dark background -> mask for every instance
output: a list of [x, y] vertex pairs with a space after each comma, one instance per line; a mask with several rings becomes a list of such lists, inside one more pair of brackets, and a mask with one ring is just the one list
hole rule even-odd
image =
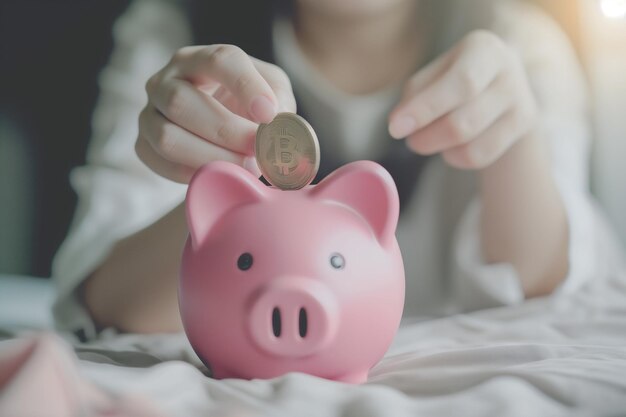
[[[72, 167], [83, 164], [90, 133], [90, 118], [97, 96], [97, 78], [99, 70], [106, 64], [112, 48], [111, 27], [114, 20], [128, 6], [129, 0], [86, 1], [82, 0], [45, 1], [3, 0], [0, 5], [0, 113], [5, 123], [9, 123], [17, 133], [31, 170], [31, 176], [13, 176], [7, 173], [1, 178], [3, 188], [16, 189], [31, 205], [21, 209], [29, 211], [30, 223], [26, 246], [30, 253], [25, 260], [28, 265], [20, 265], [9, 258], [0, 268], [0, 272], [11, 272], [42, 276], [49, 276], [52, 256], [64, 238], [73, 214], [76, 198], [69, 185], [68, 175]], [[0, 191], [3, 206], [19, 196]], [[10, 252], [11, 241], [5, 242]]]
[[[50, 264], [54, 254], [67, 232], [77, 200], [69, 184], [68, 175], [73, 167], [83, 164], [90, 134], [90, 119], [98, 93], [97, 82], [98, 73], [106, 63], [112, 48], [111, 28], [114, 21], [127, 7], [131, 0], [39, 0], [1, 0], [0, 5], [0, 268], [0, 273], [16, 273], [46, 277], [50, 275]], [[578, 43], [578, 11], [573, 0], [535, 0], [558, 20], [572, 38], [574, 45]]]

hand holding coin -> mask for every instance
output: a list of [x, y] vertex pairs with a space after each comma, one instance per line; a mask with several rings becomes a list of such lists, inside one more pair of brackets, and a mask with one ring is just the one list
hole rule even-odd
[[150, 78], [146, 85], [148, 101], [139, 118], [139, 129], [135, 149], [140, 159], [157, 174], [179, 183], [188, 183], [198, 168], [212, 161], [223, 160], [242, 166], [252, 173], [260, 175], [253, 158], [255, 134], [259, 123], [269, 123], [275, 116], [278, 110], [295, 111], [296, 105], [289, 79], [285, 73], [275, 65], [255, 59], [235, 45], [213, 45], [184, 47], [177, 51], [168, 64]]
[[256, 136], [255, 152], [258, 165], [265, 179], [274, 186], [283, 190], [294, 190], [302, 188], [311, 183], [315, 177], [319, 168], [320, 152], [318, 140], [313, 129], [306, 120], [296, 114], [284, 112], [279, 114], [268, 124], [260, 124]]

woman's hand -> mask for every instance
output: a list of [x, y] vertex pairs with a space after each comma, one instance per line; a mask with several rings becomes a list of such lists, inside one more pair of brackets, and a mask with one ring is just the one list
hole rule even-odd
[[548, 294], [560, 284], [568, 272], [568, 223], [562, 200], [552, 176], [545, 146], [545, 139], [536, 131], [537, 107], [522, 63], [512, 50], [493, 34], [481, 30], [470, 34], [455, 47], [412, 77], [408, 83], [404, 97], [390, 115], [390, 133], [395, 137], [407, 137], [407, 145], [416, 152], [424, 155], [440, 153], [451, 166], [463, 169], [481, 169], [479, 177], [481, 258], [488, 264], [509, 263], [515, 268], [526, 298]]
[[156, 173], [177, 182], [187, 183], [197, 168], [211, 160], [226, 160], [243, 166], [255, 174], [260, 174], [253, 155], [254, 140], [258, 123], [271, 121], [278, 111], [295, 111], [295, 101], [290, 82], [286, 74], [277, 66], [252, 58], [239, 48], [231, 45], [211, 45], [207, 46], [193, 46], [180, 49], [166, 66], [150, 78], [146, 85], [148, 103], [141, 113], [139, 119], [139, 133], [135, 148], [140, 159]]
[[476, 31], [469, 34], [453, 48], [417, 73], [408, 81], [401, 101], [390, 114], [389, 131], [394, 138], [407, 138], [407, 146], [417, 153], [427, 155], [442, 153], [444, 159], [452, 166], [462, 169], [479, 169], [487, 167], [502, 156], [513, 144], [532, 130], [535, 126], [536, 106], [522, 63], [513, 51], [495, 35], [486, 31]]

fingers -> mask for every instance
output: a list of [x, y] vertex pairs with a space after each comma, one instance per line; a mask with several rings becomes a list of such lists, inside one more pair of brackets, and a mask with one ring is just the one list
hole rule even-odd
[[163, 82], [160, 86], [150, 94], [150, 100], [159, 111], [168, 119], [175, 124], [183, 127], [199, 137], [235, 152], [246, 154], [252, 154], [257, 125], [250, 121], [231, 112], [214, 98], [202, 92], [186, 81], [173, 78]]
[[237, 99], [227, 88], [223, 86], [219, 86], [212, 95], [215, 99], [221, 103], [224, 107], [233, 113], [240, 116], [245, 118], [249, 117], [246, 109]]
[[519, 139], [531, 131], [536, 122], [536, 105], [522, 64], [517, 55], [496, 36], [486, 31], [477, 31], [469, 35], [450, 51], [415, 75], [407, 84], [403, 98], [390, 114], [389, 132], [396, 138], [407, 137], [407, 146], [417, 153], [427, 155], [442, 153], [445, 160], [452, 166], [463, 169], [481, 169], [491, 164], [496, 160]]
[[296, 102], [290, 81], [286, 73], [278, 66], [253, 58], [252, 59], [260, 74], [264, 77], [274, 92], [278, 101], [278, 111], [283, 112], [296, 112]]
[[[205, 163], [216, 160], [224, 160], [243, 166], [247, 156], [233, 152], [202, 139], [171, 122], [149, 105], [140, 115], [140, 120], [141, 144], [137, 144], [137, 151], [140, 156], [149, 167], [158, 173], [179, 182], [185, 182], [191, 174]], [[146, 144], [152, 149], [145, 149]]]
[[453, 111], [407, 137], [407, 146], [417, 153], [424, 155], [431, 155], [469, 142], [480, 135], [511, 107], [512, 103], [511, 94], [504, 77], [499, 77], [486, 91]]
[[154, 172], [159, 175], [179, 183], [188, 183], [193, 175], [195, 171], [191, 168], [165, 160], [160, 156], [142, 136], [139, 136], [135, 145], [135, 151], [141, 161]]
[[217, 82], [227, 88], [238, 100], [247, 111], [250, 119], [258, 123], [268, 123], [276, 115], [278, 107], [278, 100], [268, 82], [259, 72], [248, 55], [238, 47], [231, 45], [211, 45], [187, 50], [183, 47], [182, 57], [178, 58], [181, 63], [178, 67], [179, 76], [197, 85], [206, 84]]
[[427, 68], [429, 73], [415, 84], [421, 84], [431, 81], [416, 92], [413, 86], [413, 94], [406, 95], [391, 113], [389, 129], [391, 135], [396, 138], [406, 137], [417, 130], [424, 127], [480, 94], [498, 75], [502, 66], [502, 61], [495, 51], [502, 42], [494, 35], [483, 32], [475, 32], [460, 43], [450, 56], [451, 64], [447, 66], [442, 62], [433, 66], [442, 71], [437, 77], [435, 69]]
[[434, 81], [448, 70], [453, 61], [456, 51], [450, 50], [438, 57], [416, 73], [408, 80], [402, 96], [403, 101], [408, 100]]
[[154, 171], [177, 182], [187, 182], [195, 170], [205, 163], [215, 160], [226, 160], [242, 166], [259, 177], [260, 171], [253, 156], [257, 123], [271, 121], [278, 111], [295, 111], [295, 101], [289, 80], [285, 73], [276, 66], [251, 58], [239, 48], [231, 45], [187, 46], [179, 50], [165, 68], [150, 78], [146, 85], [149, 101], [139, 119], [139, 134], [136, 145], [137, 154]]
[[[258, 71], [268, 83], [272, 89], [278, 101], [278, 112], [296, 112], [296, 103], [291, 84], [289, 79], [285, 72], [275, 65], [251, 58]], [[220, 86], [212, 96], [229, 110], [234, 113], [247, 118], [247, 111], [235, 95], [234, 95], [224, 86]]]
[[450, 165], [459, 169], [481, 169], [490, 165], [495, 161], [522, 136], [528, 132], [527, 125], [528, 118], [520, 111], [511, 111], [503, 115], [480, 136], [474, 140], [466, 144], [451, 148], [442, 153], [444, 160]]

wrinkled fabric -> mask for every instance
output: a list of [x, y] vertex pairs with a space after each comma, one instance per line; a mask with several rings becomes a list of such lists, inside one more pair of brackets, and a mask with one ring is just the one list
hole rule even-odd
[[81, 375], [79, 368], [80, 364], [70, 347], [58, 337], [52, 334], [44, 333], [7, 341], [0, 342], [0, 416], [13, 417], [33, 417], [37, 416], [56, 417], [80, 416], [137, 417], [156, 417], [163, 416], [148, 400], [135, 395], [115, 394], [105, 392]]
[[[532, 300], [515, 306], [499, 308], [428, 321], [404, 322], [391, 348], [383, 360], [370, 371], [368, 382], [362, 385], [338, 383], [299, 373], [292, 373], [270, 380], [213, 379], [195, 355], [184, 335], [120, 335], [110, 331], [104, 332], [98, 341], [74, 346], [74, 353], [58, 336], [45, 336], [0, 342], [0, 416], [59, 415], [97, 415], [104, 408], [116, 410], [117, 415], [210, 416], [395, 417], [425, 415], [432, 416], [604, 416], [623, 415], [626, 410], [626, 276], [605, 280], [593, 280], [564, 296]], [[81, 410], [82, 414], [61, 414], [68, 410]], [[54, 410], [43, 415], [33, 411]]]

